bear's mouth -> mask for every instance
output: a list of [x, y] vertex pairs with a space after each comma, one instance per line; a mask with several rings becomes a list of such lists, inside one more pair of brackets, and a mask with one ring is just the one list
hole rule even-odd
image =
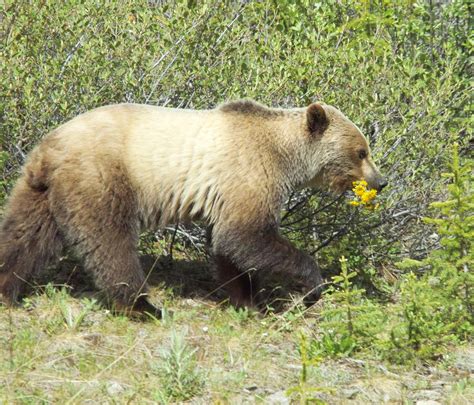
[[332, 193], [340, 195], [349, 195], [351, 191], [353, 186], [353, 182], [357, 180], [351, 176], [350, 178], [344, 177], [336, 177], [331, 183], [329, 188]]

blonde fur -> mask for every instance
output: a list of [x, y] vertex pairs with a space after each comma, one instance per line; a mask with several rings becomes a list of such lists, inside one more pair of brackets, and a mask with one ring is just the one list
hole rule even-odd
[[[301, 278], [320, 283], [320, 276], [312, 261], [279, 237], [276, 230], [281, 205], [291, 190], [309, 185], [328, 186], [337, 191], [347, 189], [352, 181], [365, 177], [374, 188], [381, 178], [370, 157], [362, 161], [357, 155], [362, 148], [369, 152], [367, 142], [357, 127], [335, 108], [327, 105], [316, 105], [312, 108], [271, 109], [251, 101], [238, 101], [210, 110], [181, 110], [134, 104], [120, 104], [99, 108], [81, 115], [56, 129], [32, 152], [24, 169], [24, 179], [39, 201], [46, 205], [51, 222], [63, 236], [64, 244], [77, 243], [85, 257], [92, 257], [90, 267], [102, 266], [108, 268], [96, 276], [99, 286], [127, 284], [131, 291], [115, 293], [126, 303], [130, 301], [130, 294], [139, 294], [142, 276], [133, 281], [121, 267], [125, 264], [132, 268], [131, 272], [138, 272], [136, 260], [130, 261], [130, 247], [136, 242], [140, 229], [199, 219], [213, 226], [214, 252], [231, 274], [244, 271], [250, 266], [259, 267], [259, 257], [263, 267], [282, 268], [295, 265], [301, 269]], [[261, 255], [238, 247], [244, 236], [255, 240], [263, 231], [268, 239]], [[114, 260], [106, 253], [91, 253], [107, 245], [113, 251], [115, 243], [126, 245], [129, 253], [112, 266], [107, 263]], [[20, 198], [12, 198], [7, 217], [21, 204]], [[101, 232], [98, 223], [111, 227], [114, 238]], [[98, 232], [102, 237], [100, 246], [89, 240]], [[0, 248], [8, 255], [9, 243], [0, 240]], [[277, 264], [272, 257], [284, 256]], [[20, 222], [29, 220], [21, 217]]]

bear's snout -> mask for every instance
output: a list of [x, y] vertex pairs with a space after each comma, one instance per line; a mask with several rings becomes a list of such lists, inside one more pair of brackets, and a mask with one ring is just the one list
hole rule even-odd
[[367, 181], [369, 190], [370, 189], [374, 189], [378, 192], [381, 192], [383, 188], [385, 188], [388, 184], [388, 183], [387, 179], [378, 173], [374, 173], [374, 175], [370, 176], [363, 177], [363, 179]]

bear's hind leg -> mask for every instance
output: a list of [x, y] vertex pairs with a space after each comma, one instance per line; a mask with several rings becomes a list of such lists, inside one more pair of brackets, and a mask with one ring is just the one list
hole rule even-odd
[[15, 303], [24, 290], [25, 284], [30, 283], [33, 277], [41, 273], [47, 266], [55, 263], [63, 249], [63, 241], [50, 208], [48, 197], [48, 191], [36, 189], [27, 183], [26, 178], [22, 177], [18, 181], [13, 191], [4, 217], [0, 226], [0, 301], [10, 305]]
[[80, 242], [77, 247], [84, 257], [85, 268], [93, 275], [97, 287], [104, 291], [113, 311], [127, 315], [136, 316], [147, 312], [156, 317], [161, 317], [161, 311], [153, 306], [148, 300], [147, 295], [148, 286], [145, 275], [141, 267], [137, 251], [137, 240], [127, 235], [112, 235], [116, 231], [109, 228], [106, 232], [110, 235], [101, 235], [95, 238], [93, 243]]
[[118, 173], [110, 177], [110, 168], [106, 179], [96, 178], [85, 183], [78, 181], [71, 187], [58, 188], [54, 197], [58, 212], [57, 219], [69, 245], [73, 247], [84, 260], [85, 269], [93, 275], [97, 287], [104, 291], [114, 311], [134, 316], [147, 312], [156, 317], [161, 317], [161, 311], [153, 306], [147, 299], [147, 285], [145, 276], [140, 264], [137, 247], [138, 243], [138, 210], [135, 196], [126, 178]]

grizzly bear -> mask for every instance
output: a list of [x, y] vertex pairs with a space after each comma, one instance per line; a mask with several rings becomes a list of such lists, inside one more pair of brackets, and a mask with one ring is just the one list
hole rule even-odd
[[137, 313], [150, 312], [159, 317], [160, 313], [148, 300], [146, 278], [140, 266], [137, 245], [141, 229], [159, 227], [167, 224], [198, 219], [208, 224], [211, 230], [211, 248], [221, 281], [229, 290], [231, 303], [237, 306], [251, 305], [256, 290], [254, 277], [263, 271], [287, 275], [309, 290], [318, 290], [322, 283], [322, 277], [313, 259], [290, 244], [278, 231], [280, 209], [291, 190], [309, 186], [326, 187], [335, 192], [341, 192], [351, 187], [353, 180], [365, 179], [371, 187], [379, 190], [387, 184], [371, 159], [368, 143], [357, 127], [336, 108], [317, 102], [306, 108], [284, 109], [270, 108], [248, 100], [227, 103], [212, 110], [185, 110], [133, 104], [109, 105], [80, 115], [52, 131], [30, 154], [9, 199], [0, 231], [0, 293], [7, 304], [15, 303], [28, 280], [56, 261], [65, 247], [72, 247], [84, 261], [84, 268], [93, 274], [96, 285], [111, 298], [116, 309]]

